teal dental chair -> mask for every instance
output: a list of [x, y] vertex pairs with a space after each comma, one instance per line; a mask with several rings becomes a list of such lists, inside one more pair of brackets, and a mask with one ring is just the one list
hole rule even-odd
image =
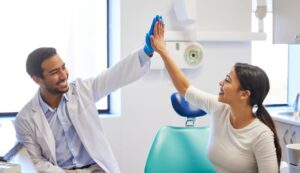
[[216, 172], [212, 164], [207, 157], [206, 149], [208, 141], [209, 131], [209, 127], [194, 127], [194, 124], [196, 117], [204, 116], [207, 113], [202, 110], [193, 108], [184, 98], [177, 93], [173, 93], [171, 97], [172, 105], [174, 109], [179, 115], [187, 118], [186, 122], [185, 127], [179, 127], [165, 126], [160, 128], [157, 133], [154, 140], [147, 158], [145, 169], [145, 173], [214, 173]]

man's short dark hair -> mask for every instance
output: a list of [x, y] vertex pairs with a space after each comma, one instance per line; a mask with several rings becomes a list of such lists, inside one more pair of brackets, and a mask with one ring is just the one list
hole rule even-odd
[[51, 47], [42, 47], [36, 49], [28, 55], [28, 57], [26, 63], [26, 70], [30, 77], [35, 76], [42, 78], [43, 78], [43, 70], [41, 66], [42, 63], [47, 59], [57, 54], [56, 49]]

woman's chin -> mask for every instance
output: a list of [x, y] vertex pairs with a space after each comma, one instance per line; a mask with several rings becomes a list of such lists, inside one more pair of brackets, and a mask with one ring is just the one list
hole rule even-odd
[[218, 99], [219, 102], [223, 102], [223, 95], [221, 94], [219, 94]]

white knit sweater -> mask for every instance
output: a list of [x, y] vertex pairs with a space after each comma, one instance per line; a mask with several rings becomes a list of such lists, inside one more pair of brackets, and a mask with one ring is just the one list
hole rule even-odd
[[244, 128], [236, 129], [232, 126], [230, 120], [231, 108], [226, 104], [217, 101], [217, 96], [206, 93], [192, 86], [190, 86], [187, 91], [185, 97], [188, 101], [205, 110], [210, 116], [210, 124], [211, 130], [208, 148], [208, 157], [214, 165], [218, 173], [277, 173], [278, 171], [276, 151], [273, 136], [273, 132], [263, 123], [257, 118]]

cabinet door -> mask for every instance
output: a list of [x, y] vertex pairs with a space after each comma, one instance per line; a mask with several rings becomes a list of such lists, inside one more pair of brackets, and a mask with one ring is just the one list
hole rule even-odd
[[273, 36], [273, 41], [274, 43], [283, 44], [300, 44], [300, 22], [299, 18], [300, 6], [300, 1], [298, 0], [273, 0]]
[[278, 136], [282, 151], [282, 159], [280, 160], [284, 161], [288, 162], [287, 157], [286, 145], [290, 143], [290, 139], [291, 133], [289, 127], [290, 129], [290, 125], [276, 121], [274, 122], [276, 127]]
[[300, 127], [298, 126], [291, 126], [290, 129], [291, 134], [290, 139], [290, 143], [300, 143]]

